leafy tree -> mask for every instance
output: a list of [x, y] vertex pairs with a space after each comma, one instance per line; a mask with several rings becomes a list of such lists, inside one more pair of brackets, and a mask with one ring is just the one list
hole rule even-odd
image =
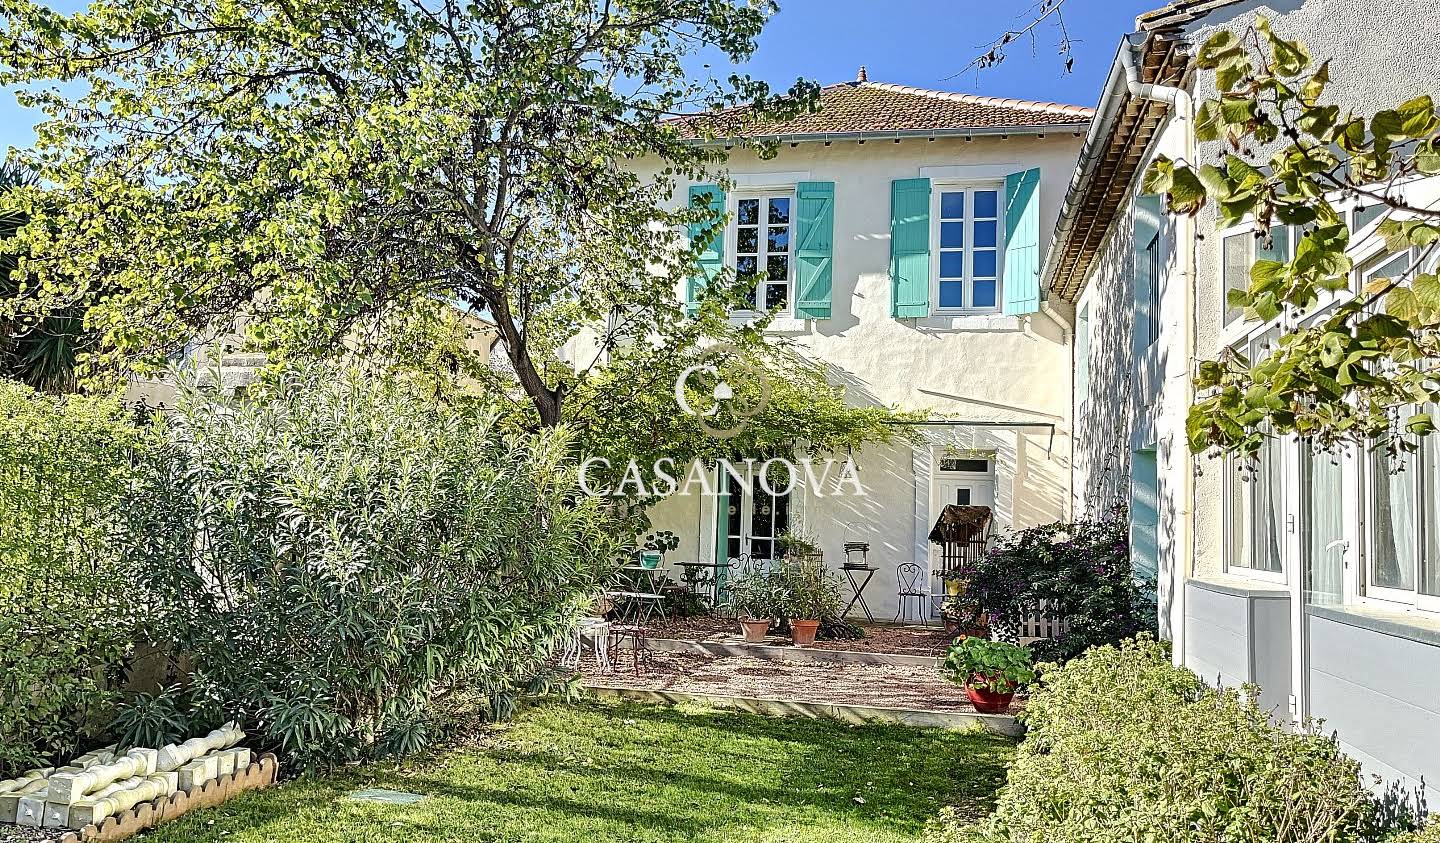
[[[15, 240], [25, 252], [26, 308], [37, 313], [83, 304], [102, 342], [90, 365], [96, 372], [133, 361], [152, 369], [186, 341], [242, 323], [251, 342], [280, 361], [371, 341], [392, 322], [441, 302], [453, 303], [493, 322], [516, 380], [542, 426], [560, 424], [575, 379], [556, 352], [583, 328], [611, 320], [605, 341], [614, 347], [672, 330], [684, 315], [674, 293], [697, 251], [676, 247], [675, 230], [709, 220], [708, 208], [662, 209], [677, 176], [707, 177], [724, 152], [684, 141], [665, 116], [741, 101], [782, 114], [814, 103], [816, 86], [799, 81], [785, 97], [748, 78], [691, 80], [681, 65], [685, 56], [709, 48], [736, 62], [749, 55], [774, 3], [727, 0], [494, 0], [423, 2], [102, 0], [69, 17], [27, 0], [5, 0], [8, 26], [0, 36], [0, 83], [84, 83], [22, 92], [21, 99], [46, 111], [35, 150], [21, 155], [45, 178], [48, 190], [24, 189], [11, 203], [34, 217]], [[645, 156], [663, 163], [661, 179], [647, 183], [621, 164]]]
[[[70, 307], [45, 316], [0, 318], [0, 372], [38, 389], [53, 392], [68, 391], [75, 386], [74, 373], [78, 348], [84, 341], [83, 314]], [[14, 299], [20, 292], [13, 275], [19, 264], [18, 255], [0, 252], [0, 299]], [[34, 183], [34, 178], [12, 162], [0, 166], [0, 195]], [[25, 215], [14, 211], [0, 211], [0, 241], [11, 241], [26, 221]]]
[[[1311, 325], [1290, 328], [1262, 361], [1252, 361], [1234, 350], [1201, 364], [1195, 381], [1200, 394], [1188, 417], [1190, 447], [1253, 455], [1268, 435], [1298, 434], [1323, 447], [1384, 440], [1389, 448], [1414, 447], [1401, 434], [1426, 435], [1435, 429], [1431, 415], [1410, 408], [1436, 402], [1440, 388], [1432, 362], [1440, 353], [1440, 278], [1425, 270], [1440, 240], [1440, 211], [1408, 202], [1399, 187], [1410, 180], [1440, 173], [1440, 122], [1430, 96], [1421, 96], [1365, 117], [1323, 100], [1331, 76], [1328, 61], [1315, 67], [1305, 44], [1276, 36], [1264, 16], [1242, 34], [1218, 31], [1198, 50], [1197, 66], [1213, 71], [1219, 95], [1198, 105], [1195, 134], [1200, 141], [1225, 141], [1227, 148], [1214, 163], [1176, 162], [1160, 157], [1147, 172], [1146, 190], [1166, 193], [1172, 210], [1192, 214], [1212, 203], [1221, 228], [1253, 218], [1259, 238], [1267, 243], [1275, 226], [1288, 225], [1299, 234], [1288, 260], [1257, 260], [1251, 269], [1248, 289], [1230, 291], [1227, 302], [1251, 322], [1301, 318], [1333, 300], [1333, 307]], [[1343, 204], [1355, 200], [1391, 211], [1378, 229], [1391, 253], [1419, 246], [1421, 256], [1400, 276], [1375, 280], [1348, 297], [1352, 262], [1346, 251], [1352, 241]]]

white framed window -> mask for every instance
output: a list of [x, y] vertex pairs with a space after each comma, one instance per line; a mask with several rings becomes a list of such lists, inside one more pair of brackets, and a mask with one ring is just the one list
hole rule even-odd
[[1003, 266], [1004, 221], [1003, 216], [1003, 182], [967, 183], [940, 183], [935, 184], [931, 199], [932, 241], [937, 246], [932, 251], [932, 297], [938, 313], [994, 313], [1000, 310]]
[[727, 252], [734, 255], [733, 266], [739, 279], [749, 279], [752, 285], [747, 294], [750, 311], [770, 310], [778, 307], [786, 313], [791, 307], [794, 270], [792, 252], [795, 200], [794, 190], [759, 190], [737, 193], [729, 239], [734, 247]]
[[[1253, 461], [1246, 463], [1233, 459], [1227, 460], [1224, 518], [1225, 530], [1225, 564], [1228, 572], [1257, 579], [1279, 582], [1286, 582], [1285, 552], [1286, 494], [1289, 481], [1288, 438], [1266, 437]], [[1279, 325], [1256, 333], [1246, 345], [1245, 352], [1252, 362], [1260, 361], [1275, 347], [1281, 334]]]
[[1269, 243], [1265, 242], [1251, 225], [1247, 225], [1222, 234], [1222, 270], [1225, 299], [1222, 303], [1223, 313], [1223, 324], [1228, 327], [1237, 322], [1243, 314], [1243, 310], [1229, 305], [1229, 293], [1233, 290], [1248, 290], [1250, 283], [1250, 271], [1255, 262], [1262, 259], [1286, 262], [1290, 261], [1293, 230], [1288, 226], [1276, 225], [1271, 228]]

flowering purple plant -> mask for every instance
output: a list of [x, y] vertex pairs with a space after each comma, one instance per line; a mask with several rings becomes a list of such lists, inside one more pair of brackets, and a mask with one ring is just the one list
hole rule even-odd
[[1039, 660], [1069, 660], [1093, 646], [1118, 642], [1142, 631], [1156, 631], [1155, 580], [1139, 577], [1132, 567], [1126, 513], [1120, 509], [1101, 519], [1055, 523], [1006, 533], [986, 555], [965, 570], [969, 594], [991, 618], [992, 628], [1016, 629], [1026, 613], [1042, 605], [1066, 621], [1065, 631], [1058, 637], [1031, 645]]

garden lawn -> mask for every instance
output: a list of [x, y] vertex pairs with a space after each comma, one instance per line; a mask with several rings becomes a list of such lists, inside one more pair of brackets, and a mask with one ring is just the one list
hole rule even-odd
[[[1013, 751], [1011, 740], [981, 732], [950, 732], [887, 726], [849, 726], [836, 722], [624, 703], [589, 702], [572, 705], [549, 703], [522, 711], [512, 723], [494, 729], [472, 747], [401, 767], [372, 765], [329, 776], [305, 778], [244, 795], [217, 809], [196, 812], [160, 827], [146, 843], [313, 841], [693, 841], [697, 843], [872, 842], [913, 841], [942, 806], [952, 803], [973, 814], [987, 813]], [[426, 794], [426, 800], [410, 807], [348, 800], [348, 791], [372, 787]]]

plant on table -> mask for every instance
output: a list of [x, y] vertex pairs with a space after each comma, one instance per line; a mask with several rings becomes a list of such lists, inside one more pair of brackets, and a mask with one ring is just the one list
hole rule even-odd
[[806, 531], [798, 529], [782, 533], [776, 540], [778, 547], [785, 558], [795, 560], [817, 559], [823, 555], [819, 543], [819, 539]]
[[947, 652], [944, 668], [953, 682], [963, 686], [975, 707], [982, 712], [999, 712], [1007, 708], [1017, 690], [1035, 680], [1035, 674], [1031, 653], [1025, 648], [1009, 643], [969, 636], [952, 645]]

